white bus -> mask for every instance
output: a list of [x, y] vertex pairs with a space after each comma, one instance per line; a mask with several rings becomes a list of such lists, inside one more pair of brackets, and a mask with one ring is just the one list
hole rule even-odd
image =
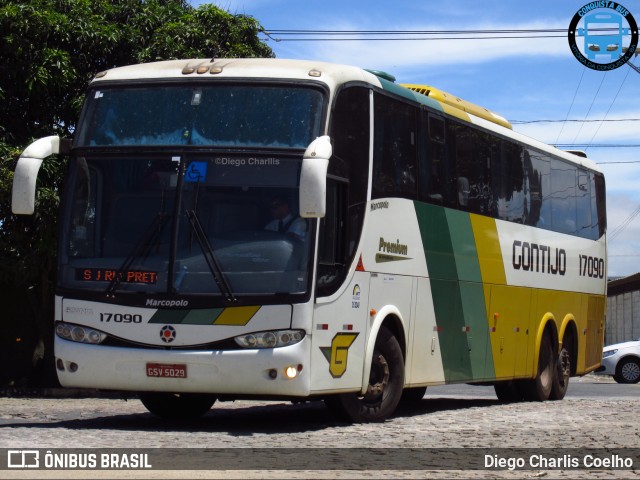
[[164, 418], [203, 415], [217, 399], [252, 398], [323, 399], [334, 412], [351, 421], [380, 421], [392, 415], [400, 401], [422, 398], [427, 386], [454, 383], [493, 384], [501, 401], [562, 399], [571, 376], [582, 375], [599, 367], [603, 341], [606, 277], [606, 227], [604, 176], [590, 160], [550, 147], [512, 131], [507, 121], [491, 112], [427, 86], [400, 85], [388, 74], [328, 63], [266, 59], [209, 59], [161, 62], [117, 68], [95, 75], [72, 142], [50, 136], [25, 149], [14, 172], [13, 209], [18, 214], [33, 213], [37, 171], [44, 158], [57, 152], [70, 156], [62, 205], [55, 315], [55, 358], [61, 385], [136, 392], [149, 411]]

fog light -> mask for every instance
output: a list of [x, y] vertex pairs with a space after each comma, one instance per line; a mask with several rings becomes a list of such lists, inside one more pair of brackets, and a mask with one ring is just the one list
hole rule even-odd
[[58, 358], [57, 360], [56, 358], [56, 366], [58, 370], [63, 371], [65, 370], [64, 365], [64, 361], [63, 363], [62, 359]]
[[276, 379], [277, 377], [277, 370], [275, 369], [270, 369], [268, 373], [269, 377], [272, 379]]
[[79, 365], [73, 362], [70, 362], [68, 366], [70, 372], [72, 372], [72, 373], [77, 371], [79, 367], [77, 366]]
[[294, 366], [290, 366], [285, 369], [285, 375], [288, 379], [292, 379], [296, 377], [298, 373], [298, 371], [296, 367]]

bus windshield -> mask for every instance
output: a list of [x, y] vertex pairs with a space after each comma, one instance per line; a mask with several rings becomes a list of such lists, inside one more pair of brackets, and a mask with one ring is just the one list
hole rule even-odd
[[62, 288], [90, 290], [112, 294], [139, 292], [148, 294], [211, 295], [233, 300], [243, 297], [304, 294], [308, 287], [308, 262], [312, 236], [310, 222], [298, 216], [297, 207], [300, 160], [295, 156], [222, 155], [198, 153], [189, 156], [166, 153], [149, 155], [89, 155], [73, 158], [70, 167], [70, 180], [60, 256], [60, 284]]
[[150, 146], [179, 145], [291, 148], [304, 148], [317, 136], [322, 115], [323, 95], [320, 90], [303, 86], [285, 85], [235, 84], [157, 85], [126, 87], [108, 86], [90, 91], [86, 103], [84, 117], [75, 140], [75, 146], [82, 147], [99, 146], [146, 145]]

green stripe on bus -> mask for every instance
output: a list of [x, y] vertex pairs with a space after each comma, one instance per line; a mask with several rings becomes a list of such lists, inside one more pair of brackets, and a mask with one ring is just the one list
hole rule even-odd
[[482, 284], [482, 277], [472, 224], [468, 213], [454, 210], [446, 209], [445, 213], [451, 238], [462, 304], [463, 326], [474, 380], [492, 378], [494, 374], [494, 368], [486, 316], [485, 296]]
[[436, 319], [439, 329], [439, 339], [445, 377], [446, 381], [461, 381], [493, 378], [494, 368], [486, 316], [486, 307], [482, 279], [471, 221], [468, 213], [451, 210], [437, 206], [414, 202], [429, 274]]
[[221, 315], [224, 310], [223, 308], [216, 308], [212, 309], [186, 310], [158, 310], [149, 321], [149, 323], [160, 324], [181, 324], [204, 325], [210, 325]]

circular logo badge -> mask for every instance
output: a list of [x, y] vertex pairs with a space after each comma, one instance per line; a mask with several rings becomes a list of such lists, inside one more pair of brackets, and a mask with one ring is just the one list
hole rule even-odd
[[176, 332], [175, 328], [169, 325], [166, 325], [161, 328], [160, 332], [160, 336], [163, 342], [168, 343], [169, 343], [173, 342], [176, 336]]
[[619, 3], [603, 0], [588, 3], [579, 9], [572, 19], [568, 32], [568, 40], [573, 55], [583, 64], [589, 68], [602, 71], [613, 70], [625, 64], [634, 54], [637, 48], [638, 40], [638, 28], [635, 20], [629, 11]]

